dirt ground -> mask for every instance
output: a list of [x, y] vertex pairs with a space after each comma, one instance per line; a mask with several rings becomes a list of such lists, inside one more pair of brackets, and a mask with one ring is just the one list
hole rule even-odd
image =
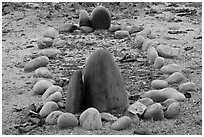
[[[45, 125], [38, 127], [26, 133], [28, 135], [50, 135], [56, 134], [60, 135], [65, 134], [100, 134], [104, 135], [123, 134], [132, 135], [134, 130], [139, 127], [146, 127], [150, 129], [153, 134], [166, 135], [202, 135], [202, 3], [102, 3], [107, 8], [108, 8], [112, 15], [112, 24], [121, 24], [125, 22], [129, 25], [143, 26], [145, 30], [151, 30], [151, 36], [148, 38], [153, 40], [158, 44], [165, 44], [179, 49], [179, 58], [173, 59], [169, 59], [165, 58], [166, 64], [173, 63], [179, 64], [182, 68], [182, 71], [187, 81], [191, 81], [196, 84], [197, 90], [192, 92], [192, 97], [184, 102], [180, 102], [182, 107], [179, 116], [174, 119], [167, 119], [160, 121], [145, 121], [141, 120], [139, 124], [134, 124], [126, 130], [116, 131], [110, 129], [111, 122], [103, 122], [103, 129], [94, 131], [84, 130], [79, 126], [71, 129], [59, 130], [56, 125], [53, 126]], [[32, 55], [39, 51], [37, 47], [36, 40], [49, 26], [58, 28], [66, 23], [73, 23], [78, 24], [79, 10], [86, 9], [89, 15], [96, 5], [101, 3], [11, 3], [2, 3], [2, 97], [2, 134], [7, 135], [19, 134], [15, 126], [19, 124], [22, 118], [21, 112], [15, 112], [12, 108], [22, 108], [28, 106], [29, 104], [42, 102], [40, 96], [32, 96], [31, 92], [33, 84], [33, 73], [24, 73], [24, 64], [31, 59]], [[114, 34], [106, 31], [95, 31], [94, 33], [86, 34], [77, 34], [69, 33], [60, 35], [60, 38], [66, 40], [68, 44], [63, 47], [57, 47], [62, 51], [63, 55], [50, 60], [48, 67], [56, 78], [65, 78], [69, 79], [75, 70], [84, 68], [85, 62], [94, 50], [104, 45], [113, 55], [125, 80], [127, 93], [131, 95], [136, 94], [142, 94], [151, 89], [150, 84], [152, 80], [162, 77], [158, 70], [155, 70], [152, 66], [148, 64], [145, 53], [134, 47], [135, 34], [131, 35], [130, 38], [118, 39], [114, 39]], [[127, 54], [132, 58], [136, 58], [138, 60], [134, 62], [121, 63], [119, 60]], [[169, 30], [176, 30], [178, 34], [169, 34]], [[65, 99], [66, 94], [62, 95]], [[170, 85], [176, 87], [177, 85]]]

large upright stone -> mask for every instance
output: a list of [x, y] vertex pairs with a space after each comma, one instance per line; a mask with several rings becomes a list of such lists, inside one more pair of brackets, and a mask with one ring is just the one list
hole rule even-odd
[[82, 111], [82, 107], [83, 97], [82, 98], [83, 92], [83, 88], [82, 73], [79, 69], [78, 71], [75, 71], [71, 78], [71, 79], [67, 87], [65, 87], [67, 93], [66, 96], [66, 101], [65, 108], [67, 112], [72, 113], [77, 113]]
[[124, 83], [124, 81], [120, 72], [115, 62], [114, 61], [113, 57], [109, 51], [105, 49], [97, 49], [91, 56], [88, 60], [85, 67], [84, 80], [84, 101], [83, 105], [85, 105], [85, 109], [91, 107], [93, 107], [99, 110], [100, 112], [109, 111], [113, 109], [117, 109], [118, 111], [126, 109], [128, 106], [128, 99], [127, 94], [125, 90]]

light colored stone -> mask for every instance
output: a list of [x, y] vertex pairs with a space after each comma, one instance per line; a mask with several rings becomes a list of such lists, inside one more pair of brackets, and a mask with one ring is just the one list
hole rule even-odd
[[162, 57], [169, 58], [173, 58], [178, 56], [179, 54], [179, 49], [177, 48], [173, 48], [167, 45], [158, 45], [160, 46], [156, 46], [158, 47], [156, 48], [158, 52], [158, 55]]
[[174, 64], [169, 64], [162, 67], [160, 70], [163, 74], [171, 74], [175, 72], [181, 72], [181, 67], [177, 64], [172, 63]]
[[126, 30], [117, 30], [119, 31], [115, 31], [114, 38], [118, 39], [122, 39], [129, 36], [129, 32]]
[[154, 103], [152, 99], [147, 97], [140, 99], [137, 101], [143, 104], [147, 107], [150, 105], [152, 105]]
[[41, 67], [37, 69], [36, 69], [34, 73], [34, 76], [37, 77], [48, 78], [52, 79], [53, 77], [52, 73], [48, 70], [49, 69], [45, 67]]
[[35, 95], [42, 95], [49, 87], [53, 85], [54, 84], [46, 80], [41, 80], [39, 81], [33, 86], [32, 93]]
[[191, 82], [188, 82], [184, 83], [180, 85], [179, 86], [179, 90], [178, 88], [179, 92], [184, 93], [185, 93], [189, 91], [196, 91], [196, 87], [195, 83]]
[[46, 117], [52, 112], [58, 110], [59, 108], [56, 102], [52, 101], [49, 101], [48, 103], [47, 101], [41, 109], [39, 113], [41, 117], [45, 118]]
[[57, 124], [58, 117], [62, 114], [64, 113], [61, 111], [54, 111], [52, 112], [46, 117], [45, 122], [50, 125], [53, 125]]
[[155, 60], [158, 56], [157, 50], [153, 47], [149, 47], [147, 50], [147, 57], [148, 61], [151, 65], [154, 64]]
[[164, 118], [164, 113], [162, 107], [160, 103], [156, 103], [154, 104], [153, 104], [147, 107], [147, 108], [143, 116], [143, 119], [147, 120], [151, 120], [152, 119], [155, 121], [163, 120]]
[[145, 40], [145, 39], [142, 35], [138, 35], [138, 37], [137, 35], [135, 41], [136, 47], [141, 48]]
[[166, 119], [167, 117], [169, 119], [174, 118], [179, 115], [180, 111], [180, 103], [179, 102], [175, 102], [171, 104], [170, 104], [166, 111], [164, 111], [164, 115]]
[[121, 117], [111, 125], [111, 129], [116, 130], [123, 130], [127, 128], [131, 125], [132, 121], [130, 117], [126, 116], [123, 116]]
[[116, 121], [118, 118], [114, 116], [109, 113], [105, 112], [102, 112], [101, 115], [101, 119], [107, 121]]
[[92, 27], [86, 26], [81, 26], [80, 29], [81, 32], [84, 33], [90, 33], [94, 32], [94, 29]]
[[44, 101], [52, 94], [56, 92], [61, 92], [61, 94], [63, 90], [60, 86], [52, 85], [48, 88], [47, 89], [42, 96], [42, 100]]
[[163, 57], [159, 57], [159, 56], [155, 59], [154, 66], [153, 64], [154, 68], [159, 69], [162, 67], [163, 67], [163, 66], [165, 62], [164, 58]]
[[46, 37], [54, 39], [58, 36], [58, 31], [54, 28], [50, 27], [46, 30], [45, 31], [43, 34], [44, 37]]
[[58, 125], [59, 129], [63, 129], [72, 127], [76, 127], [78, 124], [78, 119], [75, 117], [76, 116], [70, 113], [65, 113], [61, 114], [58, 118], [57, 123], [57, 127]]
[[39, 49], [44, 49], [52, 46], [53, 44], [53, 39], [52, 38], [44, 37], [39, 37], [37, 40], [37, 45]]
[[153, 80], [151, 83], [151, 87], [154, 89], [160, 89], [168, 87], [168, 82], [164, 80]]
[[169, 84], [178, 83], [180, 83], [185, 80], [185, 78], [182, 73], [178, 72], [175, 72], [169, 76], [166, 80]]
[[62, 96], [61, 92], [56, 92], [52, 94], [44, 101], [46, 102], [51, 101], [58, 102], [62, 100]]
[[138, 114], [140, 117], [142, 115], [147, 107], [145, 105], [138, 101], [136, 101], [136, 102], [128, 107], [127, 110], [128, 111], [134, 114]]

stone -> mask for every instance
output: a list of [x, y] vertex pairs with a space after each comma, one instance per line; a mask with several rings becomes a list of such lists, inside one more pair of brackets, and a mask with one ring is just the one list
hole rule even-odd
[[131, 118], [127, 116], [123, 116], [121, 117], [111, 125], [111, 129], [115, 130], [119, 130], [117, 131], [127, 129], [131, 124], [132, 122]]
[[53, 48], [48, 48], [46, 49], [42, 49], [41, 52], [40, 50], [38, 55], [43, 56], [47, 56], [49, 58], [54, 58], [58, 55], [62, 54], [62, 53], [59, 49]]
[[94, 32], [94, 29], [92, 27], [86, 26], [81, 26], [80, 29], [81, 32], [84, 33], [90, 33]]
[[[142, 51], [146, 51], [151, 47], [156, 47], [156, 44], [153, 40], [147, 39], [143, 42], [142, 47]], [[144, 35], [143, 37], [145, 38]]]
[[45, 31], [43, 34], [44, 37], [46, 37], [54, 39], [58, 36], [58, 31], [54, 28], [52, 27], [50, 27], [46, 30]]
[[90, 130], [89, 129], [95, 130], [103, 128], [102, 127], [101, 115], [100, 114], [98, 110], [94, 108], [89, 108], [83, 112], [80, 116], [79, 122], [80, 120], [80, 126], [81, 124], [82, 128]]
[[171, 104], [175, 102], [179, 102], [177, 100], [170, 98], [168, 99], [167, 99], [163, 102], [161, 103], [163, 107], [164, 106], [166, 108], [168, 108], [170, 105]]
[[103, 120], [106, 121], [116, 121], [118, 118], [114, 116], [109, 113], [105, 112], [102, 112], [101, 115], [102, 122]]
[[169, 64], [164, 66], [160, 69], [161, 73], [166, 74], [171, 74], [175, 72], [181, 72], [181, 67], [177, 64], [171, 63], [173, 64]]
[[41, 56], [39, 57], [38, 57], [26, 63], [24, 67], [24, 71], [27, 72], [31, 72], [37, 69], [38, 68], [42, 67], [46, 67], [47, 66], [49, 62], [49, 58], [45, 56]]
[[79, 14], [79, 24], [80, 28], [82, 26], [90, 26], [90, 18], [88, 12], [85, 10], [81, 10]]
[[152, 133], [150, 129], [145, 127], [141, 128], [136, 127], [135, 131], [134, 129], [134, 134], [141, 135], [152, 135]]
[[153, 80], [151, 83], [152, 90], [153, 89], [162, 89], [168, 87], [168, 82], [164, 80]]
[[44, 101], [51, 95], [56, 92], [61, 92], [62, 94], [63, 89], [59, 86], [55, 85], [51, 85], [50, 87], [46, 89], [46, 90], [42, 96], [42, 101]]
[[54, 84], [46, 80], [41, 80], [39, 81], [33, 86], [32, 93], [35, 95], [42, 95], [49, 87], [53, 85]]
[[59, 40], [55, 42], [54, 42], [53, 46], [55, 47], [59, 47], [57, 48], [61, 47], [59, 48], [66, 46], [67, 42], [66, 40], [60, 40], [62, 39]]
[[179, 53], [179, 49], [177, 48], [173, 48], [167, 45], [158, 45], [160, 46], [156, 46], [158, 47], [156, 48], [158, 52], [158, 55], [165, 58], [173, 58], [178, 57]]
[[47, 117], [50, 113], [59, 109], [59, 108], [56, 102], [52, 101], [48, 101], [50, 102], [46, 102], [42, 108], [39, 113], [42, 118], [43, 118]]
[[121, 25], [121, 30], [127, 30], [129, 32], [132, 28], [132, 26], [128, 26], [125, 22], [125, 24]]
[[147, 107], [150, 105], [152, 105], [154, 103], [152, 99], [147, 97], [143, 98], [142, 98], [137, 101], [143, 104]]
[[137, 101], [131, 105], [127, 108], [127, 111], [131, 112], [132, 114], [136, 114], [140, 116], [142, 115], [147, 107], [145, 105], [138, 101]]
[[144, 44], [145, 39], [142, 35], [138, 35], [138, 37], [137, 35], [135, 41], [136, 47], [141, 48], [142, 48], [143, 42]]
[[78, 26], [74, 24], [70, 24], [69, 23], [65, 24], [59, 28], [59, 33], [63, 34], [64, 33], [71, 33], [75, 30], [78, 29]]
[[138, 115], [136, 114], [134, 114], [130, 112], [127, 110], [126, 110], [124, 114], [124, 116], [127, 116], [131, 118], [132, 122], [132, 123], [137, 124], [139, 124], [140, 119]]
[[60, 92], [56, 92], [52, 94], [44, 101], [46, 102], [51, 101], [58, 102], [62, 100], [62, 93]]
[[179, 86], [179, 90], [178, 88], [179, 92], [184, 93], [191, 91], [196, 91], [196, 87], [195, 83], [191, 82], [188, 82], [184, 83], [180, 85]]
[[61, 111], [55, 111], [51, 112], [46, 118], [45, 121], [48, 125], [53, 125], [57, 124], [58, 117], [62, 114], [64, 113]]
[[155, 60], [158, 56], [157, 50], [153, 47], [149, 47], [147, 50], [147, 57], [148, 61], [152, 66], [154, 64]]
[[121, 25], [111, 25], [109, 29], [107, 30], [110, 32], [114, 32], [120, 30], [121, 30]]
[[85, 101], [84, 101], [83, 105], [85, 105], [85, 109], [90, 107], [94, 107], [95, 108], [100, 112], [108, 112], [114, 109], [115, 110], [119, 112], [125, 110], [129, 105], [127, 93], [124, 86], [124, 81], [118, 67], [115, 62], [111, 53], [106, 49], [101, 49], [101, 48], [97, 50], [89, 57], [89, 58], [85, 66], [84, 77], [84, 97]]
[[115, 31], [114, 36], [114, 38], [118, 39], [122, 39], [129, 36], [129, 32], [126, 30], [117, 30], [119, 31]]
[[154, 66], [153, 64], [154, 68], [159, 69], [164, 66], [165, 62], [164, 58], [163, 57], [159, 57], [159, 56], [155, 59]]
[[53, 74], [48, 70], [49, 69], [45, 67], [41, 67], [37, 69], [36, 69], [34, 73], [34, 76], [37, 77], [45, 78], [52, 79], [53, 78]]
[[53, 39], [51, 38], [45, 37], [41, 37], [37, 39], [37, 45], [39, 49], [44, 49], [52, 46], [53, 44]]
[[143, 116], [143, 119], [148, 120], [154, 119], [152, 120], [156, 121], [159, 121], [164, 119], [164, 113], [162, 107], [160, 103], [155, 103], [151, 105], [147, 107], [147, 108]]
[[76, 127], [78, 124], [78, 119], [75, 117], [76, 116], [70, 113], [64, 113], [62, 114], [58, 117], [57, 124], [57, 125], [59, 129], [63, 129], [67, 128]]
[[166, 80], [168, 83], [168, 84], [179, 83], [183, 82], [185, 79], [185, 78], [182, 73], [178, 72], [175, 72], [169, 76]]
[[68, 85], [64, 88], [66, 92], [66, 101], [65, 108], [67, 112], [74, 113], [82, 112], [83, 110], [82, 111], [83, 107], [82, 109], [83, 101], [83, 87], [82, 72], [79, 70], [74, 72]]
[[164, 111], [164, 117], [168, 119], [170, 119], [174, 118], [179, 115], [180, 111], [180, 103], [178, 102], [173, 102], [175, 103], [171, 103], [167, 109], [168, 110]]
[[52, 83], [53, 84], [56, 82], [52, 79], [39, 77], [40, 78], [36, 77], [38, 78], [34, 78], [33, 81], [33, 87], [38, 81], [42, 80], [46, 80]]
[[130, 34], [137, 33], [143, 30], [145, 28], [141, 26], [137, 26], [133, 25], [132, 27], [131, 25], [131, 29], [129, 31]]
[[177, 89], [169, 88], [162, 88], [164, 89], [156, 90], [150, 90], [142, 95], [141, 97], [147, 97], [151, 98], [154, 102], [161, 102], [165, 101], [165, 100], [170, 98], [174, 99], [178, 101], [184, 101], [186, 99], [184, 95], [176, 90]]

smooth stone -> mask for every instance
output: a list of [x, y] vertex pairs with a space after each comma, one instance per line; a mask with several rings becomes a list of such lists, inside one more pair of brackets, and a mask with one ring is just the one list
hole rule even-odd
[[46, 80], [52, 83], [53, 84], [56, 82], [52, 79], [45, 78], [39, 77], [41, 78], [34, 78], [33, 83], [33, 87], [38, 81], [42, 80]]
[[77, 113], [83, 111], [82, 108], [83, 110], [82, 106], [83, 104], [82, 100], [83, 102], [83, 87], [82, 72], [79, 70], [78, 70], [74, 72], [68, 85], [66, 85], [64, 89], [65, 89], [66, 93], [66, 101], [65, 108], [67, 112], [73, 113]]
[[164, 66], [165, 62], [164, 58], [163, 57], [159, 57], [159, 56], [155, 59], [154, 66], [153, 64], [154, 68], [159, 69]]
[[47, 66], [49, 62], [49, 58], [45, 56], [41, 56], [39, 57], [38, 57], [26, 63], [24, 67], [24, 71], [27, 72], [31, 72], [37, 69], [38, 68], [42, 67], [46, 67]]
[[56, 102], [52, 101], [48, 101], [50, 102], [46, 102], [42, 108], [39, 113], [41, 117], [45, 118], [46, 117], [52, 112], [58, 110], [59, 108]]
[[141, 48], [145, 40], [145, 39], [142, 35], [138, 35], [138, 37], [137, 35], [135, 41], [136, 47]]
[[48, 37], [54, 39], [58, 36], [58, 31], [54, 28], [50, 27], [46, 30], [45, 31], [43, 34], [44, 37]]
[[150, 105], [152, 105], [154, 103], [152, 99], [147, 97], [143, 98], [142, 98], [137, 101], [143, 104], [147, 107]]
[[51, 112], [46, 118], [45, 121], [48, 125], [53, 125], [57, 124], [58, 117], [62, 114], [64, 113], [61, 111], [55, 111]]
[[140, 116], [144, 113], [145, 109], [147, 108], [146, 105], [145, 105], [138, 101], [137, 101], [131, 105], [127, 108], [127, 111], [131, 112], [132, 114], [136, 114]]
[[116, 130], [122, 130], [126, 129], [131, 125], [132, 121], [130, 117], [126, 116], [123, 116], [121, 117], [111, 125], [111, 129]]
[[166, 80], [168, 83], [168, 84], [179, 83], [180, 83], [185, 80], [185, 78], [182, 73], [178, 72], [175, 72], [169, 76]]
[[127, 30], [129, 32], [132, 28], [132, 26], [127, 26], [129, 25], [125, 24], [121, 26], [121, 30]]
[[140, 119], [138, 115], [136, 114], [131, 113], [130, 111], [126, 110], [124, 114], [124, 116], [127, 116], [131, 118], [132, 122], [132, 123], [137, 124], [139, 123]]
[[153, 80], [151, 83], [151, 87], [154, 89], [160, 89], [168, 87], [168, 82], [164, 80]]
[[58, 49], [52, 48], [48, 48], [46, 49], [40, 50], [38, 54], [41, 56], [47, 56], [49, 58], [54, 58], [58, 55], [59, 55], [63, 53]]
[[86, 26], [81, 26], [80, 29], [81, 32], [84, 33], [90, 33], [94, 32], [94, 29], [92, 27]]
[[149, 47], [147, 50], [147, 57], [148, 61], [151, 65], [154, 64], [155, 60], [158, 56], [157, 50], [153, 47]]
[[47, 89], [42, 96], [42, 101], [44, 101], [51, 95], [56, 92], [61, 92], [61, 94], [63, 90], [60, 86], [54, 85], [52, 85], [48, 88]]
[[[143, 42], [142, 47], [142, 51], [146, 51], [151, 47], [156, 47], [156, 44], [153, 40], [147, 39]], [[145, 38], [144, 35], [143, 37]]]
[[52, 79], [53, 78], [53, 74], [48, 70], [49, 69], [45, 67], [41, 67], [37, 69], [36, 69], [34, 73], [34, 76], [37, 77], [45, 78]]
[[171, 74], [175, 72], [181, 72], [181, 67], [177, 64], [176, 64], [172, 63], [174, 64], [169, 64], [164, 66], [160, 69], [161, 73], [166, 74]]
[[37, 39], [37, 45], [39, 49], [44, 49], [52, 46], [53, 44], [53, 39], [51, 38], [45, 37], [41, 37]]
[[173, 58], [178, 56], [179, 54], [179, 49], [177, 48], [173, 48], [167, 45], [158, 45], [160, 46], [156, 46], [158, 47], [156, 48], [158, 52], [158, 55], [165, 58]]
[[105, 112], [102, 112], [101, 115], [102, 122], [103, 120], [106, 121], [116, 121], [118, 118], [109, 113]]
[[156, 121], [159, 121], [164, 119], [164, 113], [162, 107], [160, 103], [156, 103], [154, 104], [153, 104], [147, 107], [147, 108], [143, 116], [143, 119], [148, 120], [154, 119], [152, 120]]
[[76, 127], [78, 124], [78, 120], [75, 115], [74, 115], [71, 113], [65, 113], [61, 114], [58, 118], [57, 123], [57, 127], [58, 125], [59, 129], [63, 129], [72, 127]]
[[109, 29], [107, 30], [110, 32], [114, 32], [120, 30], [121, 30], [121, 25], [111, 25]]
[[170, 119], [174, 118], [179, 115], [180, 111], [180, 107], [181, 107], [179, 102], [175, 102], [171, 104], [170, 104], [166, 111], [164, 111], [164, 117], [168, 119]]
[[145, 38], [149, 38], [147, 37], [151, 34], [151, 30], [149, 29], [143, 29], [143, 30], [137, 33], [137, 35], [141, 35]]
[[131, 29], [129, 31], [130, 34], [137, 33], [143, 30], [144, 28], [141, 26], [137, 26], [133, 25], [132, 27], [131, 25]]
[[49, 87], [53, 85], [54, 84], [46, 80], [41, 80], [39, 81], [33, 86], [32, 93], [35, 95], [42, 95]]
[[70, 33], [79, 28], [78, 27], [78, 26], [74, 24], [68, 24], [70, 23], [66, 24], [60, 27], [59, 29], [59, 33]]
[[174, 99], [178, 101], [184, 101], [186, 99], [184, 95], [176, 90], [177, 89], [169, 88], [162, 88], [164, 89], [156, 90], [150, 90], [142, 95], [143, 99], [144, 97], [148, 97], [150, 98], [155, 102], [161, 102], [165, 101], [165, 100], [170, 98]]
[[170, 105], [171, 104], [175, 102], [179, 102], [177, 100], [170, 98], [161, 103], [163, 107], [164, 106], [166, 108], [168, 108]]
[[46, 102], [51, 101], [58, 102], [62, 100], [62, 93], [60, 92], [56, 92], [52, 94], [44, 101]]
[[126, 30], [117, 30], [119, 31], [115, 31], [114, 36], [114, 38], [118, 39], [122, 39], [129, 36], [129, 32]]
[[196, 91], [196, 87], [195, 83], [191, 82], [188, 82], [184, 83], [180, 85], [179, 86], [179, 90], [178, 88], [179, 92], [184, 93], [185, 93], [189, 91]]
[[82, 26], [90, 26], [90, 18], [88, 12], [85, 10], [81, 10], [79, 14], [79, 24], [80, 28]]
[[89, 129], [95, 130], [103, 128], [102, 127], [101, 115], [100, 114], [98, 110], [94, 108], [89, 108], [83, 112], [80, 116], [79, 120], [80, 122], [80, 126], [81, 124], [82, 128], [90, 130]]
[[134, 129], [134, 134], [143, 135], [152, 135], [152, 132], [150, 131], [151, 130], [145, 127], [143, 128], [138, 128], [136, 127], [135, 131]]
[[53, 46], [56, 47], [64, 47], [67, 43], [67, 41], [65, 40], [60, 40], [62, 39], [59, 40], [55, 42], [54, 42]]

